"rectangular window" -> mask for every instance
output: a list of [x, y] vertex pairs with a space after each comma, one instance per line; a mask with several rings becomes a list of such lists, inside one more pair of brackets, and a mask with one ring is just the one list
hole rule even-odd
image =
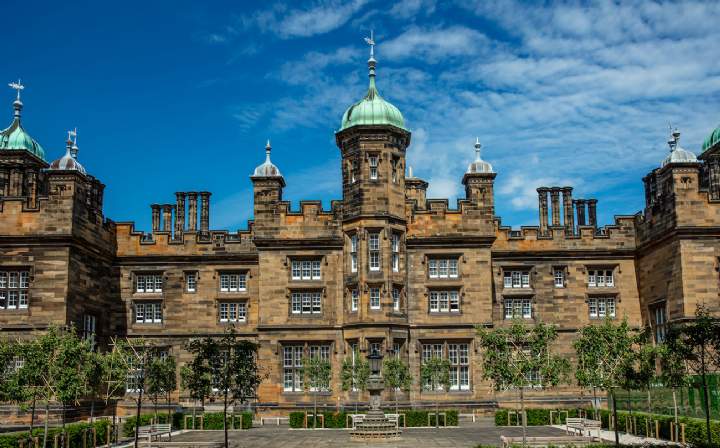
[[453, 290], [451, 291], [430, 291], [429, 296], [429, 311], [432, 313], [442, 313], [459, 312], [460, 310], [458, 290]]
[[321, 297], [322, 293], [319, 291], [304, 291], [302, 292], [293, 292], [291, 295], [291, 314], [304, 314], [308, 315], [313, 314], [322, 314]]
[[458, 258], [432, 258], [428, 260], [428, 278], [458, 278]]
[[29, 271], [0, 271], [0, 310], [11, 309], [24, 309], [28, 308], [29, 280]]
[[398, 312], [400, 311], [400, 290], [397, 288], [393, 288], [392, 291], [393, 311]]
[[380, 237], [379, 233], [370, 233], [368, 240], [369, 262], [369, 269], [372, 271], [380, 271]]
[[557, 267], [555, 267], [553, 272], [554, 278], [554, 286], [557, 288], [564, 288], [565, 286], [565, 272], [563, 268]]
[[654, 326], [655, 342], [658, 344], [664, 342], [666, 337], [667, 329], [667, 321], [666, 308], [665, 303], [659, 304], [661, 305], [656, 305], [653, 309]]
[[220, 273], [220, 292], [239, 292], [246, 291], [246, 273]]
[[588, 287], [614, 287], [614, 278], [612, 269], [594, 269], [588, 271]]
[[162, 293], [163, 278], [162, 274], [136, 274], [135, 279], [135, 293]]
[[162, 302], [134, 302], [135, 316], [135, 323], [162, 323]]
[[358, 251], [358, 235], [352, 235], [351, 238], [350, 256], [351, 266], [351, 272], [357, 272], [358, 266], [358, 259], [357, 255]]
[[246, 302], [219, 302], [219, 322], [246, 322], [247, 307]]
[[448, 359], [450, 363], [450, 390], [469, 390], [469, 351], [467, 343], [457, 344], [448, 344]]
[[375, 341], [369, 343], [369, 353], [371, 354], [375, 353], [380, 354], [382, 351], [382, 342]]
[[380, 288], [372, 287], [374, 288], [370, 288], [370, 309], [374, 310], [378, 310], [381, 308], [380, 303]]
[[351, 292], [351, 311], [357, 311], [359, 306], [359, 293], [358, 289], [353, 289]]
[[293, 280], [321, 280], [321, 260], [293, 260], [291, 263], [291, 275]]
[[530, 288], [530, 279], [529, 271], [512, 271], [508, 270], [503, 272], [503, 284], [505, 288]]
[[596, 318], [615, 317], [616, 312], [615, 301], [615, 297], [590, 297], [588, 300], [588, 306], [589, 314], [590, 318]]
[[94, 315], [86, 314], [83, 317], [83, 325], [82, 338], [89, 341], [94, 348], [94, 344], [96, 329], [96, 318]]
[[186, 292], [196, 292], [197, 284], [197, 273], [192, 272], [190, 273], [186, 273], [186, 278], [185, 276], [186, 284]]
[[391, 175], [392, 183], [396, 183], [398, 182], [397, 169], [398, 160], [394, 158], [391, 162], [391, 171], [392, 171]]
[[392, 260], [392, 268], [394, 272], [399, 272], [399, 258], [400, 254], [399, 247], [399, 235], [394, 233], [393, 233], [391, 238]]
[[283, 380], [283, 385], [284, 391], [296, 391], [298, 392], [303, 390], [303, 346], [283, 346], [283, 367], [284, 371]]
[[506, 298], [504, 301], [504, 315], [505, 319], [521, 318], [526, 319], [531, 319], [533, 316], [531, 299], [527, 298]]
[[370, 179], [373, 180], [377, 180], [378, 178], [378, 156], [369, 156], [369, 161]]

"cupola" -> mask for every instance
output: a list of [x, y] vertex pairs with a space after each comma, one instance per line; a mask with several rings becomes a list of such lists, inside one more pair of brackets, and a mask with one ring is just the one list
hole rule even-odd
[[269, 139], [266, 144], [265, 150], [266, 156], [265, 162], [255, 168], [253, 175], [250, 177], [278, 177], [282, 178], [280, 171], [271, 161], [271, 145]]
[[9, 86], [17, 91], [17, 95], [16, 99], [13, 103], [14, 112], [13, 116], [13, 120], [9, 127], [0, 132], [0, 151], [5, 150], [25, 150], [44, 161], [45, 159], [45, 152], [41, 145], [31, 137], [23, 127], [21, 123], [21, 115], [23, 104], [20, 97], [20, 93], [24, 88], [20, 81], [10, 83]]
[[77, 159], [79, 149], [77, 145], [77, 131], [76, 129], [72, 131], [68, 131], [68, 138], [66, 144], [66, 151], [65, 155], [51, 163], [49, 169], [55, 171], [76, 171], [84, 175], [86, 174], [86, 170]]
[[466, 174], [475, 174], [490, 173], [494, 173], [493, 168], [491, 164], [481, 159], [480, 153], [482, 144], [479, 142], [479, 138], [477, 138], [474, 146], [476, 155], [475, 160], [469, 164], [467, 169]]
[[698, 161], [694, 153], [684, 149], [679, 144], [680, 133], [676, 128], [671, 134], [668, 144], [670, 148], [670, 152], [662, 162], [661, 167], [664, 167], [669, 164], [680, 163], [697, 163]]
[[345, 112], [343, 116], [339, 132], [354, 126], [363, 125], [390, 125], [401, 129], [406, 130], [403, 116], [397, 107], [392, 104], [381, 97], [376, 87], [375, 81], [377, 60], [374, 57], [374, 47], [375, 43], [371, 33], [371, 38], [366, 38], [366, 42], [371, 46], [370, 57], [368, 61], [369, 75], [369, 88], [364, 98], [349, 107]]

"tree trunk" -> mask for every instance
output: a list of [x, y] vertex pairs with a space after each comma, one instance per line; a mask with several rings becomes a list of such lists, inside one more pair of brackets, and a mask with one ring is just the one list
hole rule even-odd
[[615, 446], [618, 447], [620, 446], [619, 441], [619, 432], [618, 427], [617, 410], [616, 401], [614, 389], [610, 387], [610, 393], [612, 402], [614, 426], [615, 440]]
[[47, 443], [48, 430], [49, 412], [49, 400], [46, 400], [45, 409], [45, 417], [44, 428], [43, 443], [42, 447], [46, 447]]
[[142, 404], [142, 398], [144, 386], [144, 374], [141, 380], [137, 402], [136, 411], [136, 415], [134, 443], [134, 448], [138, 448], [139, 431], [140, 421], [141, 408]]
[[31, 417], [29, 433], [29, 445], [27, 446], [32, 446], [32, 439], [33, 435], [34, 423], [36, 408], [36, 396], [34, 390], [33, 392], [31, 408]]
[[153, 397], [154, 415], [155, 422], [156, 424], [159, 423], [158, 418], [158, 407], [157, 409], [158, 403], [158, 397], [156, 393]]
[[111, 444], [115, 441], [117, 441], [116, 419], [117, 407], [116, 409], [117, 403], [117, 401], [113, 406], [113, 413], [112, 418], [113, 416], [111, 432], [110, 443]]
[[61, 404], [61, 447], [65, 448], [65, 412], [66, 406], [64, 400]]
[[650, 388], [648, 385], [647, 392], [647, 400], [648, 410], [648, 414], [650, 414], [652, 413], [651, 408], [652, 408], [651, 403], [651, 393]]
[[709, 398], [707, 382], [706, 378], [705, 349], [703, 345], [701, 348], [701, 373], [702, 385], [704, 401], [704, 408], [706, 420], [706, 427], [707, 441], [710, 446], [712, 443], [712, 439], [710, 425], [710, 419]]
[[[172, 433], [172, 431], [172, 415], [170, 403], [170, 393], [168, 390], [167, 394], [167, 398], [168, 416], [168, 422], [171, 426], [170, 427]], [[169, 434], [168, 435], [168, 440], [171, 440], [171, 433]]]
[[597, 394], [597, 390], [595, 386], [594, 385], [592, 389], [593, 391], [593, 407], [594, 413], [593, 418], [597, 419], [598, 415], [598, 405]]
[[436, 397], [435, 404], [435, 412], [436, 428], [439, 428], [439, 401]]
[[398, 397], [398, 389], [394, 387], [395, 408], [396, 414], [399, 414]]
[[521, 418], [523, 442], [522, 443], [523, 447], [527, 446], [526, 424], [525, 414], [524, 395], [524, 387], [520, 385], [520, 394], [521, 410], [521, 414], [520, 418]]
[[195, 420], [196, 422], [196, 412], [197, 400], [194, 400], [194, 403], [192, 415], [192, 428], [193, 430], [196, 429]]
[[313, 393], [314, 401], [314, 405], [313, 424], [313, 429], [316, 429], [317, 421], [317, 391], [315, 391], [314, 395]]
[[224, 390], [224, 400], [223, 398], [224, 404], [223, 419], [224, 441], [224, 448], [228, 448], [228, 441], [227, 418], [228, 396], [228, 391], [226, 387]]
[[674, 414], [675, 432], [674, 436], [675, 442], [679, 442], [679, 427], [678, 410], [676, 394], [676, 387], [673, 387], [672, 392], [673, 396]]
[[90, 423], [94, 422], [93, 421], [94, 413], [95, 401], [93, 397], [91, 400], [90, 417]]

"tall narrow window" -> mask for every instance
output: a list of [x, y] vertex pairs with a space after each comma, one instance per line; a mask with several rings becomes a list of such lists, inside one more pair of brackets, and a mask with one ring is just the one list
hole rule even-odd
[[186, 292], [196, 292], [197, 284], [197, 273], [193, 272], [189, 272], [187, 273], [186, 274], [185, 280], [186, 286]]
[[291, 346], [283, 346], [283, 385], [284, 391], [297, 392], [303, 392], [303, 378], [304, 374], [303, 367], [303, 358], [304, 348], [300, 345], [295, 345]]
[[394, 158], [391, 162], [391, 175], [392, 183], [396, 183], [398, 182], [397, 169], [398, 160]]
[[96, 316], [89, 314], [84, 314], [83, 317], [83, 327], [82, 338], [91, 342], [89, 343], [94, 347], [95, 343], [96, 323]]
[[353, 234], [350, 239], [350, 254], [351, 272], [357, 272], [358, 266], [358, 255], [357, 257], [358, 249], [358, 238], [357, 234]]
[[399, 245], [399, 234], [393, 233], [391, 237], [392, 259], [392, 268], [394, 272], [399, 272], [399, 260], [400, 256]]
[[667, 324], [666, 307], [664, 301], [662, 304], [656, 305], [653, 309], [655, 342], [659, 344], [665, 341], [667, 330], [666, 326]]
[[398, 312], [400, 311], [400, 291], [397, 287], [392, 289], [393, 310], [393, 311]]
[[376, 232], [374, 233], [370, 233], [368, 237], [369, 264], [369, 269], [372, 271], [380, 271], [380, 234]]
[[369, 161], [370, 179], [373, 180], [377, 180], [378, 178], [378, 156], [372, 155], [374, 156], [369, 156]]
[[450, 363], [450, 390], [469, 390], [469, 355], [468, 344], [465, 343], [461, 344], [448, 344], [448, 359]]
[[[444, 359], [444, 343], [433, 343], [431, 344], [422, 344], [421, 361], [423, 364], [429, 361], [433, 358]], [[423, 390], [433, 390], [432, 384], [426, 380], [422, 385]], [[436, 383], [434, 391], [443, 391], [443, 386]]]
[[370, 309], [374, 310], [378, 310], [381, 308], [380, 301], [380, 288], [374, 287], [370, 289]]
[[356, 311], [358, 310], [359, 304], [359, 290], [354, 288], [351, 292], [351, 311], [355, 312]]
[[554, 278], [554, 286], [557, 288], [564, 288], [565, 286], [565, 272], [564, 268], [560, 267], [555, 267], [553, 272]]

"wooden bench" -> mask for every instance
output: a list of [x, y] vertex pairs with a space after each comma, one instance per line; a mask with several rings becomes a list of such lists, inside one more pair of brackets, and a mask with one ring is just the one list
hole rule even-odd
[[602, 425], [601, 421], [583, 418], [566, 418], [566, 433], [570, 434], [570, 430], [578, 431], [582, 437], [587, 429], [588, 432], [588, 436], [592, 436], [592, 432], [593, 430], [597, 431], [597, 437], [600, 438], [601, 425]]
[[[586, 446], [591, 445], [595, 442], [594, 439], [578, 436], [546, 436], [542, 437], [526, 437], [526, 446], [542, 447], [553, 446]], [[502, 446], [506, 448], [521, 444], [523, 443], [523, 436], [501, 436]]]
[[289, 423], [289, 418], [287, 417], [262, 417], [261, 416], [260, 421], [261, 426], [265, 426], [267, 420], [268, 421], [275, 421], [275, 425], [280, 426], [281, 424], [285, 424]]
[[139, 427], [138, 432], [138, 438], [147, 438], [147, 442], [151, 442], [159, 437], [163, 435], [169, 435], [171, 432], [171, 424], [167, 423], [168, 424], [156, 424], [144, 426]]

